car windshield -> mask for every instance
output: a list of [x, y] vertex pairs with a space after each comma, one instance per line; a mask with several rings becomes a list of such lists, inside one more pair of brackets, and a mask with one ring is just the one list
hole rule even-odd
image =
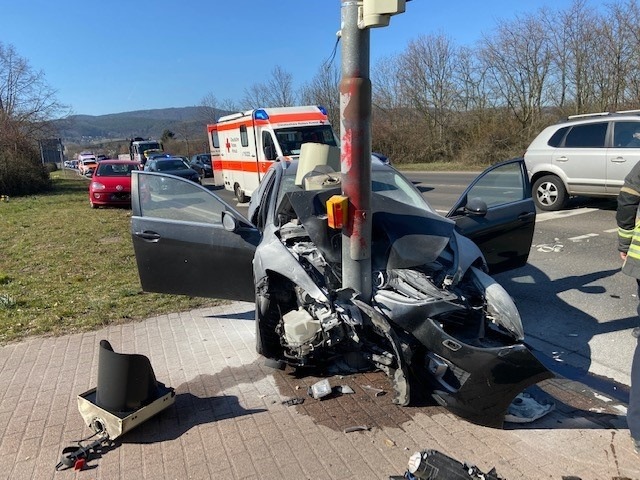
[[139, 144], [139, 151], [142, 153], [149, 151], [149, 150], [162, 151], [162, 148], [160, 144], [156, 142], [149, 142], [147, 143], [143, 143]]
[[308, 142], [326, 144], [326, 145], [337, 146], [336, 140], [331, 126], [327, 125], [315, 125], [313, 126], [307, 126], [283, 128], [275, 130], [277, 140], [282, 150], [283, 155], [287, 156], [300, 154], [301, 145]]
[[135, 164], [106, 164], [102, 163], [104, 164], [100, 164], [96, 173], [97, 176], [131, 176], [131, 172], [138, 169]]
[[183, 170], [190, 168], [182, 160], [178, 159], [166, 159], [168, 160], [157, 161], [156, 166], [157, 171]]
[[[387, 168], [377, 169], [372, 170], [372, 192], [412, 207], [426, 210], [433, 213], [435, 212], [412, 183], [398, 172], [392, 168]], [[303, 190], [302, 186], [295, 184], [297, 168], [290, 168], [285, 171], [278, 194], [278, 199], [277, 203], [279, 204], [286, 193], [298, 190]], [[341, 173], [331, 173], [332, 176], [340, 177]]]

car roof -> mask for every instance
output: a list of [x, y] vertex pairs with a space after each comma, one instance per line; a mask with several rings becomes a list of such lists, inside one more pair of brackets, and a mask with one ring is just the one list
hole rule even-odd
[[130, 160], [129, 160], [107, 159], [100, 162], [98, 162], [102, 165], [109, 164], [130, 164], [139, 165], [139, 162]]
[[[274, 168], [280, 168], [285, 176], [296, 175], [298, 167], [299, 160], [285, 160], [283, 161], [278, 161], [274, 162]], [[379, 161], [371, 161], [371, 167], [372, 171], [385, 171], [395, 170], [392, 166], [383, 163]]]
[[640, 121], [640, 111], [634, 110], [635, 111], [623, 112], [605, 112], [589, 114], [572, 115], [563, 120], [559, 121], [555, 126], [560, 125], [573, 125], [589, 123], [596, 123], [604, 121], [617, 120], [625, 120]]

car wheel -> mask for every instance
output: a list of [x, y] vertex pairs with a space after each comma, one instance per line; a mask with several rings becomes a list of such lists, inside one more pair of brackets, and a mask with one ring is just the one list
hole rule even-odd
[[546, 211], [556, 211], [563, 208], [567, 199], [567, 193], [564, 185], [560, 178], [554, 175], [547, 175], [536, 180], [533, 185], [533, 196], [535, 204], [539, 209]]
[[97, 205], [92, 202], [90, 202], [90, 205], [92, 209], [96, 209], [97, 207]]
[[279, 360], [283, 356], [283, 351], [279, 336], [276, 331], [277, 326], [280, 318], [273, 312], [269, 310], [269, 298], [256, 293], [255, 310], [256, 346], [257, 353], [267, 358]]
[[247, 197], [244, 192], [241, 188], [239, 184], [235, 184], [234, 190], [235, 194], [236, 197], [239, 203], [244, 203], [247, 201]]

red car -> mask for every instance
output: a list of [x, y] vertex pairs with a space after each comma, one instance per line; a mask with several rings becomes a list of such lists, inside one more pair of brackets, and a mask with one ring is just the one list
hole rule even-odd
[[100, 162], [94, 172], [89, 187], [89, 199], [92, 209], [98, 206], [113, 205], [120, 205], [131, 206], [131, 172], [139, 169], [139, 163], [134, 161], [118, 160], [107, 159]]

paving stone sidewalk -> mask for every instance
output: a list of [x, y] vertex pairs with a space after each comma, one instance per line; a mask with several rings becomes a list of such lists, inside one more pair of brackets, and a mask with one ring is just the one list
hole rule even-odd
[[[487, 471], [494, 467], [503, 479], [561, 479], [568, 476], [584, 479], [640, 479], [640, 457], [633, 450], [624, 415], [624, 406], [604, 399], [581, 384], [564, 379], [556, 379], [542, 383], [541, 388], [556, 399], [556, 410], [532, 424], [507, 424], [503, 431], [477, 426], [460, 419], [438, 406], [399, 407], [392, 404], [391, 386], [382, 373], [330, 377], [331, 386], [350, 385], [356, 393], [317, 400], [307, 396], [307, 388], [318, 378], [296, 377], [292, 369], [281, 371], [268, 368], [256, 354], [252, 303], [239, 303], [163, 316], [91, 332], [52, 338], [32, 338], [0, 348], [0, 479], [279, 479], [385, 479], [405, 472], [410, 454], [425, 449], [435, 449]], [[92, 433], [78, 412], [77, 396], [97, 385], [98, 342], [107, 338], [116, 352], [145, 354], [150, 360], [158, 380], [176, 389], [176, 404], [123, 436], [82, 471], [54, 471], [63, 448]], [[306, 399], [303, 404], [288, 406], [281, 402], [298, 397]], [[365, 425], [368, 429], [345, 433], [345, 428]], [[363, 386], [371, 386], [387, 392], [381, 396]]]

